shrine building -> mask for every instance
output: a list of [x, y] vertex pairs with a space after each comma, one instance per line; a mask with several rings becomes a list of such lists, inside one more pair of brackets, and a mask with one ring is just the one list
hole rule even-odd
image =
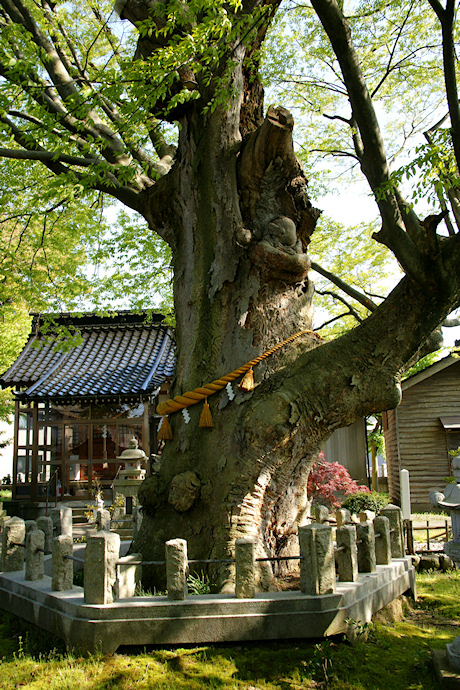
[[[143, 312], [118, 311], [106, 316], [63, 314], [53, 318], [53, 329], [49, 332], [49, 316], [34, 315], [29, 339], [16, 361], [0, 378], [2, 388], [13, 387], [15, 402], [13, 469], [12, 486], [13, 500], [41, 502], [47, 498], [69, 501], [89, 498], [95, 487], [100, 487], [105, 498], [111, 498], [111, 485], [124, 464], [117, 458], [130, 446], [130, 439], [135, 438], [148, 459], [157, 450], [156, 433], [159, 418], [154, 414], [158, 401], [168, 396], [169, 382], [173, 376], [175, 360], [173, 336], [162, 315]], [[64, 329], [65, 337], [55, 335]]]

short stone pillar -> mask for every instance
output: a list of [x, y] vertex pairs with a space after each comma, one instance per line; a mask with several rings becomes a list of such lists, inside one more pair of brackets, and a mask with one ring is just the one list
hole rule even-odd
[[332, 527], [321, 524], [312, 524], [299, 527], [298, 532], [300, 551], [300, 586], [302, 593], [310, 595], [318, 595], [334, 593], [336, 589], [336, 578], [334, 552], [332, 534]]
[[97, 510], [96, 515], [96, 523], [97, 531], [110, 531], [111, 516], [109, 511], [104, 509], [100, 509], [102, 510]]
[[25, 520], [25, 531], [26, 537], [30, 532], [35, 531], [38, 529], [37, 522], [34, 520]]
[[390, 532], [391, 554], [392, 558], [403, 558], [405, 554], [402, 515], [401, 509], [398, 506], [390, 504], [380, 511], [380, 515], [389, 518]]
[[69, 558], [73, 553], [73, 539], [65, 535], [60, 535], [53, 540], [52, 547], [52, 591], [67, 591], [73, 589], [73, 561]]
[[346, 509], [342, 508], [336, 511], [336, 519], [337, 527], [341, 527], [341, 526], [349, 524], [352, 522], [351, 515], [350, 511]]
[[44, 553], [45, 535], [41, 530], [33, 529], [26, 535], [25, 564], [25, 580], [32, 581], [43, 579], [44, 575]]
[[336, 563], [337, 573], [339, 581], [350, 582], [355, 582], [358, 578], [358, 562], [356, 538], [356, 528], [352, 525], [343, 525], [337, 529], [336, 536], [337, 548], [341, 550], [336, 551]]
[[358, 517], [360, 522], [372, 522], [376, 516], [375, 512], [373, 511], [368, 510], [364, 510], [359, 513]]
[[235, 541], [235, 592], [236, 598], [253, 598], [255, 595], [255, 542], [251, 539], [240, 538]]
[[[112, 509], [111, 524], [112, 529], [116, 530], [121, 529], [125, 529], [127, 524], [125, 521], [126, 515], [124, 507], [120, 506], [116, 506]], [[108, 528], [110, 530], [110, 524]]]
[[25, 550], [24, 546], [25, 542], [25, 521], [18, 517], [12, 517], [3, 525], [2, 540], [2, 549], [1, 570], [5, 572], [21, 571], [24, 566]]
[[174, 600], [185, 600], [187, 592], [187, 578], [186, 580], [188, 565], [187, 548], [187, 544], [186, 540], [180, 539], [174, 539], [166, 542], [165, 546], [166, 560], [166, 571], [168, 598]]
[[118, 572], [118, 598], [122, 599], [134, 597], [137, 583], [141, 581], [142, 573], [142, 567], [139, 563], [142, 559], [142, 555], [139, 553], [133, 553], [119, 559]]
[[133, 521], [132, 525], [133, 535], [133, 540], [137, 537], [142, 523], [143, 517], [143, 512], [141, 506], [134, 506], [132, 515]]
[[358, 568], [359, 572], [370, 573], [375, 572], [376, 568], [375, 541], [375, 536], [373, 523], [369, 522], [364, 522], [356, 525], [356, 530], [358, 553]]
[[70, 507], [64, 506], [54, 507], [49, 513], [53, 523], [53, 537], [64, 535], [72, 537], [72, 511]]
[[376, 563], [379, 565], [388, 565], [391, 561], [390, 523], [388, 518], [380, 515], [375, 518], [373, 522], [375, 535], [375, 549]]
[[88, 538], [85, 552], [84, 573], [84, 599], [86, 604], [111, 604], [117, 597], [117, 587], [116, 564], [119, 559], [120, 543], [120, 536], [115, 533], [100, 531]]
[[320, 505], [316, 505], [315, 508], [315, 518], [316, 522], [321, 524], [329, 521], [329, 508], [326, 506]]
[[44, 546], [45, 554], [49, 554], [52, 552], [53, 534], [53, 525], [51, 517], [41, 516], [36, 520], [38, 529], [44, 533], [45, 537], [45, 544]]

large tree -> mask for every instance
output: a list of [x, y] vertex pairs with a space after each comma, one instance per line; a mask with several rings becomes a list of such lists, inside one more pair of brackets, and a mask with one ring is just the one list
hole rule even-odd
[[[374, 194], [382, 222], [373, 239], [390, 248], [406, 275], [380, 305], [367, 300], [372, 312], [358, 327], [327, 343], [310, 331], [314, 288], [309, 276], [308, 246], [319, 215], [308, 197], [306, 175], [293, 150], [293, 118], [285, 107], [269, 107], [264, 116], [263, 91], [258, 75], [260, 50], [281, 0], [127, 0], [118, 4], [119, 15], [139, 33], [136, 47], [130, 32], [131, 58], [121, 51], [122, 28], [111, 29], [102, 3], [85, 6], [94, 21], [88, 24], [84, 6], [23, 0], [0, 0], [2, 33], [0, 71], [3, 78], [0, 117], [9, 140], [0, 155], [15, 160], [38, 161], [59, 180], [61, 187], [107, 193], [144, 217], [151, 232], [161, 237], [172, 249], [176, 319], [177, 360], [173, 394], [178, 395], [224, 376], [298, 331], [308, 332], [260, 363], [255, 370], [256, 388], [230, 401], [225, 392], [210, 400], [215, 427], [198, 429], [201, 404], [189, 408], [191, 420], [187, 425], [180, 412], [169, 416], [175, 439], [166, 442], [159, 469], [146, 481], [141, 493], [146, 516], [135, 546], [149, 557], [162, 557], [165, 539], [179, 536], [188, 539], [191, 558], [226, 558], [238, 537], [255, 536], [259, 554], [288, 555], [295, 546], [295, 534], [307, 508], [306, 483], [311, 464], [330, 433], [361, 416], [396, 406], [400, 399], [400, 372], [422, 348], [443, 319], [460, 303], [458, 230], [443, 238], [436, 230], [441, 217], [419, 218], [392, 181], [379, 125], [341, 1], [311, 0], [314, 10], [328, 37], [347, 92], [354, 155]], [[441, 28], [450, 133], [457, 169], [460, 159], [460, 114], [456, 84], [453, 33], [455, 2], [429, 0]], [[232, 572], [225, 564], [216, 564], [214, 576], [224, 587]], [[176, 143], [170, 135], [171, 123], [179, 124]], [[270, 568], [264, 572], [265, 584], [271, 579]]]

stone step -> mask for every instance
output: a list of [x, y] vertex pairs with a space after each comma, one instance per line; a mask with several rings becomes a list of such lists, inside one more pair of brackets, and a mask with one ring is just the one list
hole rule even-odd
[[83, 515], [94, 506], [91, 506], [91, 508], [82, 508], [80, 507], [76, 508], [72, 508], [72, 515]]
[[88, 518], [87, 520], [86, 516], [73, 516], [72, 519], [72, 524], [74, 525], [79, 524], [83, 524], [88, 522]]

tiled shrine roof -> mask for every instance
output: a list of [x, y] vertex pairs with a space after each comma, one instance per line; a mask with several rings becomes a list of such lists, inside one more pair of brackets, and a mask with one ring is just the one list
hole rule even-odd
[[38, 315], [34, 316], [30, 338], [16, 361], [0, 379], [2, 387], [13, 387], [20, 391], [17, 396], [37, 400], [83, 398], [133, 397], [147, 396], [157, 390], [165, 379], [172, 376], [175, 362], [174, 343], [170, 329], [161, 323], [163, 316], [156, 314], [134, 314], [130, 312], [117, 312], [110, 316], [64, 314], [55, 319], [58, 326], [66, 326], [72, 330], [76, 328], [81, 333], [82, 343], [65, 351], [56, 348], [56, 339], [46, 338], [42, 330], [45, 320]]

